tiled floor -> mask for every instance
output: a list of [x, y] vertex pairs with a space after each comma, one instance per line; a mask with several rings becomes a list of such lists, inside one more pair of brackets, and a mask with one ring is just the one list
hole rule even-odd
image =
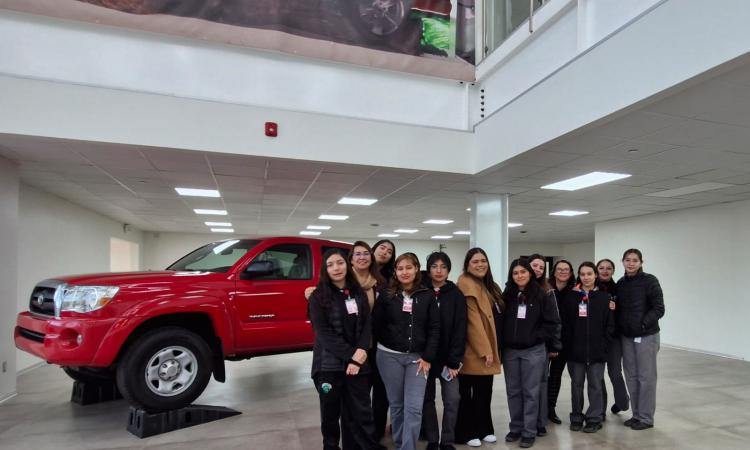
[[[243, 362], [228, 363], [228, 382], [224, 384], [212, 382], [198, 403], [227, 406], [242, 411], [242, 415], [203, 425], [146, 439], [139, 439], [126, 432], [127, 405], [120, 401], [82, 407], [69, 402], [71, 382], [59, 368], [52, 366], [38, 368], [20, 377], [18, 384], [18, 396], [0, 405], [0, 446], [3, 450], [148, 448], [171, 449], [195, 448], [206, 449], [321, 449], [317, 396], [308, 375], [311, 353], [294, 354], [259, 358]], [[536, 449], [750, 449], [750, 363], [664, 348], [659, 355], [659, 381], [655, 429], [635, 432], [620, 425], [629, 414], [609, 415], [605, 427], [594, 435], [568, 431], [566, 419], [562, 425], [548, 427], [549, 436], [537, 439]], [[506, 432], [508, 419], [502, 375], [495, 379], [493, 402], [494, 422], [499, 438]], [[558, 408], [561, 418], [569, 409], [569, 381], [566, 374]], [[517, 448], [517, 444], [498, 443], [482, 445], [485, 450]]]

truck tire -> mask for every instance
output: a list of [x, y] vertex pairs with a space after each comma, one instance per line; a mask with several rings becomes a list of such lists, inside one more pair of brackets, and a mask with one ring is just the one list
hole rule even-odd
[[384, 38], [397, 32], [402, 25], [406, 22], [411, 12], [413, 0], [344, 0], [348, 4], [349, 14], [354, 25], [362, 32], [371, 39], [378, 38]]
[[212, 355], [209, 345], [198, 335], [181, 327], [164, 327], [147, 332], [129, 347], [117, 367], [117, 385], [124, 398], [135, 407], [140, 407], [148, 411], [160, 411], [177, 409], [187, 406], [200, 396], [209, 382], [212, 370]]
[[115, 372], [107, 369], [97, 369], [86, 367], [71, 367], [63, 366], [62, 369], [73, 380], [85, 383], [98, 383], [113, 382], [115, 379]]

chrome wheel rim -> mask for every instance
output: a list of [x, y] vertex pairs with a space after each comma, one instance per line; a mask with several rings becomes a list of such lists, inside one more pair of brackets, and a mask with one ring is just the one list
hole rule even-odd
[[198, 372], [198, 361], [194, 354], [186, 348], [181, 346], [170, 346], [160, 350], [153, 355], [146, 366], [145, 373], [146, 384], [153, 393], [160, 396], [167, 397], [178, 395], [188, 389], [195, 380]]

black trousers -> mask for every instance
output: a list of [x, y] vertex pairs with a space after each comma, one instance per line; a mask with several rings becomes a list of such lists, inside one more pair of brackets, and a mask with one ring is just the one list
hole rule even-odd
[[560, 352], [557, 357], [550, 359], [548, 385], [548, 397], [547, 395], [548, 407], [551, 409], [555, 408], [561, 387], [562, 376], [566, 365], [567, 359], [564, 353]]
[[353, 443], [344, 443], [344, 450], [348, 450], [355, 445], [359, 448], [368, 450], [380, 448], [374, 437], [374, 424], [369, 396], [369, 386], [368, 375], [347, 376], [344, 372], [319, 372], [314, 376], [315, 387], [319, 394], [321, 422], [321, 430], [323, 437], [323, 450], [339, 450], [340, 429], [339, 420], [344, 417], [343, 424], [349, 429]]
[[372, 407], [375, 424], [375, 437], [378, 442], [384, 437], [386, 428], [387, 419], [389, 408], [389, 403], [385, 387], [376, 364], [376, 350], [374, 349], [367, 354], [372, 368], [371, 376], [372, 394]]
[[455, 442], [461, 444], [473, 439], [481, 439], [490, 434], [494, 434], [494, 428], [492, 423], [491, 408], [492, 391], [494, 376], [490, 375], [458, 375], [460, 398], [455, 433]]

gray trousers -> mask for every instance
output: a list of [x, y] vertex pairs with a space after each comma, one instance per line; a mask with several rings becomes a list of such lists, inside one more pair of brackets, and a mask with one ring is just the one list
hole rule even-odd
[[540, 384], [539, 397], [539, 403], [537, 423], [537, 428], [546, 427], [549, 421], [548, 416], [548, 390], [549, 368], [549, 364], [550, 358], [545, 348], [545, 354], [544, 367]]
[[622, 337], [623, 366], [627, 385], [630, 393], [633, 417], [641, 422], [652, 425], [654, 424], [657, 377], [657, 354], [660, 348], [660, 335], [657, 333], [653, 335], [640, 337], [640, 342], [635, 342], [634, 338]]
[[417, 443], [422, 421], [422, 411], [427, 381], [423, 374], [415, 375], [418, 367], [416, 361], [421, 357], [415, 353], [402, 354], [379, 350], [377, 354], [377, 365], [384, 383], [390, 406], [393, 442], [398, 450], [415, 450]]
[[[454, 436], [458, 410], [460, 399], [458, 377], [454, 378], [449, 382], [440, 376], [435, 377], [431, 375], [428, 380], [424, 400], [422, 430], [428, 443], [439, 443], [442, 445], [452, 445], [455, 443]], [[441, 396], [443, 405], [442, 434], [438, 427], [438, 420], [435, 402], [436, 396], [436, 379], [438, 379], [441, 386]]]
[[[584, 417], [587, 423], [601, 423], [604, 412], [604, 405], [602, 391], [604, 371], [604, 362], [587, 364], [569, 360], [567, 362], [569, 374], [571, 378], [571, 389], [572, 411], [570, 415], [571, 423], [584, 423]], [[585, 415], [583, 413], [583, 408], [584, 400], [583, 396], [584, 382], [586, 382], [589, 405]]]
[[[621, 411], [625, 411], [629, 409], [630, 401], [623, 376], [622, 363], [622, 343], [620, 338], [616, 338], [611, 341], [608, 351], [606, 367], [608, 375], [614, 391], [614, 403]], [[607, 394], [606, 385], [602, 382], [604, 411], [606, 415], [607, 400], [608, 396]]]
[[546, 353], [546, 348], [544, 344], [540, 344], [533, 347], [521, 350], [513, 349], [505, 349], [503, 356], [505, 371], [504, 375], [506, 386], [507, 401], [510, 415], [510, 421], [509, 428], [511, 432], [521, 433], [523, 437], [536, 437], [538, 422], [539, 406], [539, 395], [542, 373], [545, 369]]

